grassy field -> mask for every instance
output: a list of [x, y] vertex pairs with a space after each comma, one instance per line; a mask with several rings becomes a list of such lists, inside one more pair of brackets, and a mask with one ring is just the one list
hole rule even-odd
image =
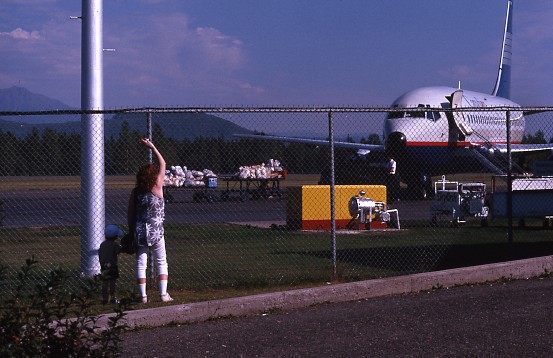
[[[456, 229], [446, 225], [430, 227], [406, 222], [407, 229], [400, 231], [383, 231], [339, 232], [337, 236], [337, 276], [333, 275], [329, 233], [273, 230], [226, 224], [194, 225], [176, 225], [167, 227], [167, 246], [170, 274], [170, 290], [178, 302], [192, 302], [278, 290], [322, 285], [328, 282], [344, 282], [393, 276], [553, 254], [553, 241], [550, 230], [543, 229], [538, 226], [515, 230], [515, 239], [512, 246], [507, 245], [506, 228], [502, 225], [485, 228], [469, 225]], [[61, 267], [78, 274], [79, 268], [80, 246], [79, 228], [63, 228], [35, 229], [0, 229], [0, 262], [14, 272], [31, 254], [39, 261], [38, 268], [46, 272], [54, 267]], [[121, 278], [118, 286], [130, 290], [134, 289], [134, 256], [122, 254], [120, 258]], [[149, 285], [150, 293], [155, 295], [156, 287]]]
[[[200, 301], [320, 285], [330, 282], [344, 282], [393, 276], [553, 254], [553, 238], [550, 230], [544, 229], [540, 220], [528, 221], [525, 229], [515, 227], [513, 245], [507, 245], [507, 227], [504, 220], [494, 220], [489, 227], [481, 228], [476, 221], [456, 229], [445, 223], [432, 226], [427, 222], [402, 221], [402, 231], [365, 231], [337, 233], [336, 272], [335, 276], [331, 250], [331, 238], [329, 232], [306, 232], [259, 228], [226, 224], [190, 224], [168, 225], [166, 231], [170, 276], [170, 291], [179, 303]], [[0, 263], [9, 268], [7, 286], [13, 286], [16, 270], [32, 255], [39, 261], [38, 269], [43, 275], [56, 266], [78, 274], [80, 270], [80, 228], [71, 226], [37, 228], [12, 228], [0, 227]], [[76, 177], [38, 177], [12, 178], [2, 177], [2, 190], [80, 190], [80, 179]], [[120, 258], [121, 278], [118, 283], [121, 289], [134, 290], [135, 262], [134, 256], [122, 254]], [[290, 175], [281, 183], [282, 187], [317, 184], [319, 175]], [[133, 176], [107, 176], [106, 188], [130, 190], [134, 184]], [[452, 176], [449, 180], [470, 181], [482, 181], [491, 184], [489, 175], [478, 174]], [[149, 293], [156, 295], [156, 287], [150, 283]], [[155, 299], [148, 305], [153, 306], [157, 304]]]

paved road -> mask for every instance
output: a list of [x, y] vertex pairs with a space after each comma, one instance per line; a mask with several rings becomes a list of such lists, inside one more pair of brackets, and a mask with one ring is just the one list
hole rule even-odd
[[123, 335], [122, 357], [469, 357], [553, 357], [553, 278], [544, 278], [451, 288], [405, 295], [372, 298], [361, 301], [323, 305], [287, 312], [275, 312], [251, 317], [224, 319], [196, 324], [131, 331]]
[[[31, 227], [80, 225], [81, 206], [80, 193], [75, 190], [63, 190], [59, 191], [51, 190], [31, 190], [27, 191], [0, 192], [0, 201], [4, 203], [4, 217], [3, 224], [7, 227]], [[236, 199], [211, 203], [205, 201], [199, 202], [193, 202], [193, 190], [183, 190], [175, 195], [175, 201], [166, 205], [166, 223], [219, 223], [235, 221], [286, 221], [286, 200], [275, 198], [242, 202]], [[105, 196], [106, 222], [124, 224], [126, 223], [127, 208], [129, 197], [129, 190], [108, 190]]]
[[[240, 201], [238, 196], [234, 195], [227, 201], [218, 201], [210, 203], [203, 200], [197, 203], [193, 199], [193, 190], [189, 189], [173, 191], [174, 201], [166, 205], [166, 223], [215, 223], [260, 221], [267, 222], [282, 223], [286, 221], [286, 194], [281, 198], [276, 197], [268, 199], [250, 200], [244, 202]], [[76, 190], [22, 190], [20, 191], [0, 191], [0, 200], [4, 205], [4, 217], [3, 224], [7, 227], [40, 227], [74, 225], [80, 225], [81, 205], [80, 192]], [[129, 194], [129, 190], [107, 190], [105, 200], [106, 222], [113, 223], [125, 224]], [[430, 220], [430, 209], [431, 201], [403, 201], [392, 206], [399, 210], [400, 220], [426, 219]], [[218, 198], [222, 190], [214, 191]]]

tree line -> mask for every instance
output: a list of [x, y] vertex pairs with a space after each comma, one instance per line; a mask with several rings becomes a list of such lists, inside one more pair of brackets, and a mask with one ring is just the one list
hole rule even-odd
[[[156, 145], [164, 156], [168, 166], [185, 166], [189, 169], [196, 170], [209, 169], [219, 174], [235, 174], [241, 166], [265, 163], [269, 159], [278, 159], [289, 172], [298, 173], [320, 173], [329, 163], [329, 148], [319, 147], [297, 143], [287, 143], [249, 139], [226, 140], [222, 137], [215, 138], [199, 137], [192, 140], [177, 140], [165, 134], [159, 124], [153, 124], [152, 137]], [[34, 127], [31, 133], [20, 139], [12, 133], [0, 130], [0, 176], [79, 176], [81, 167], [81, 139], [79, 134], [69, 134], [57, 132], [49, 128], [42, 133]], [[106, 175], [134, 175], [139, 166], [147, 160], [147, 154], [137, 141], [145, 135], [137, 130], [131, 130], [128, 121], [123, 121], [118, 136], [104, 138], [105, 171]], [[378, 142], [378, 135], [372, 135], [363, 142]]]
[[[321, 173], [328, 169], [330, 157], [328, 147], [324, 146], [320, 147], [298, 143], [288, 143], [250, 139], [227, 140], [223, 138], [199, 137], [193, 140], [177, 140], [165, 134], [160, 125], [154, 123], [152, 135], [154, 141], [166, 160], [168, 167], [179, 165], [195, 170], [209, 169], [218, 174], [235, 174], [241, 166], [265, 163], [269, 159], [278, 159], [289, 173]], [[79, 134], [60, 133], [48, 128], [41, 134], [38, 129], [34, 128], [26, 137], [19, 138], [10, 132], [0, 131], [0, 176], [80, 176], [81, 158], [81, 143]], [[137, 130], [131, 130], [127, 121], [123, 121], [118, 136], [105, 138], [104, 143], [106, 175], [134, 175], [139, 166], [147, 160], [146, 152], [136, 144], [145, 135]], [[337, 148], [335, 152], [336, 163], [355, 163], [350, 160], [355, 153], [350, 150], [344, 150]], [[526, 134], [523, 139], [523, 143], [546, 143], [544, 132], [540, 130], [533, 134]], [[381, 144], [378, 135], [372, 134], [365, 138], [360, 139], [361, 143]], [[352, 137], [345, 139], [352, 142]]]

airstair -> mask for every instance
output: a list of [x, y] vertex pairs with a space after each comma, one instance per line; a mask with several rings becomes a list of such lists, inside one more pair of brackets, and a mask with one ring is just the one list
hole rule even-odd
[[[491, 172], [497, 175], [502, 176], [506, 176], [509, 168], [509, 161], [506, 155], [502, 153], [492, 145], [490, 146], [477, 146], [471, 147], [471, 154], [487, 169]], [[511, 164], [511, 171], [513, 175], [521, 175], [525, 174], [525, 170], [513, 161]]]

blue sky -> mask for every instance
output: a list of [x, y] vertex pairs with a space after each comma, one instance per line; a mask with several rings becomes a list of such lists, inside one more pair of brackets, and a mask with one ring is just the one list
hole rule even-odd
[[[105, 108], [156, 106], [373, 106], [386, 107], [401, 94], [417, 87], [433, 85], [457, 86], [458, 81], [467, 89], [490, 93], [495, 80], [506, 9], [506, 0], [428, 0], [422, 1], [392, 0], [103, 0], [104, 47], [117, 50], [104, 53]], [[69, 16], [81, 14], [81, 0], [3, 0], [0, 4], [0, 89], [16, 85], [61, 101], [73, 107], [80, 107], [80, 20], [70, 20]], [[523, 105], [553, 105], [553, 1], [549, 0], [514, 1], [514, 23], [512, 100]]]

